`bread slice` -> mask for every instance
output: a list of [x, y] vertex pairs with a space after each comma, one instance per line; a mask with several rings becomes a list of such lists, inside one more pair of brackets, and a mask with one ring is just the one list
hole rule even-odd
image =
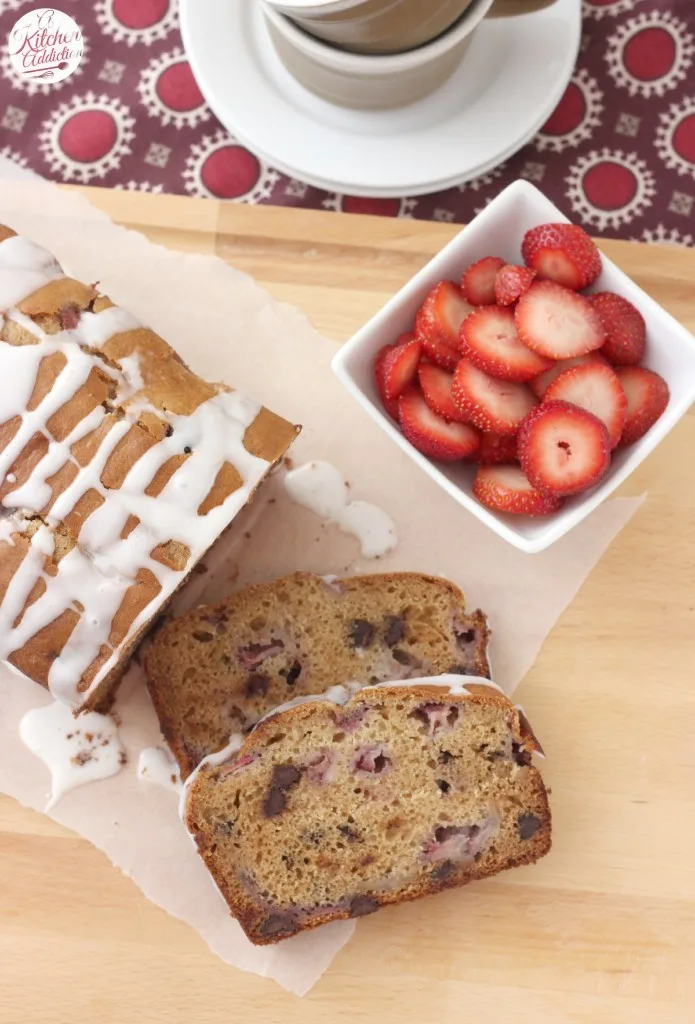
[[416, 573], [383, 574], [342, 579], [299, 573], [270, 583], [247, 587], [216, 606], [202, 607], [160, 629], [147, 649], [144, 661], [149, 687], [162, 729], [185, 778], [204, 757], [225, 747], [232, 733], [248, 731], [263, 715], [292, 698], [323, 693], [330, 685], [352, 681], [365, 685], [384, 681], [451, 673], [489, 677], [487, 657], [488, 627], [482, 611], [466, 615], [464, 594], [449, 581]]
[[298, 428], [236, 390], [200, 379], [165, 341], [92, 286], [66, 276], [50, 253], [0, 224], [0, 380], [6, 383], [0, 390], [0, 659], [49, 689], [54, 697], [83, 712], [109, 702], [136, 646], [201, 559], [232, 522], [297, 436]]
[[524, 717], [494, 684], [451, 677], [364, 688], [343, 706], [324, 700], [307, 702], [268, 717], [249, 735], [240, 750], [223, 763], [204, 762], [189, 781], [184, 799], [184, 820], [221, 893], [253, 943], [268, 944], [326, 922], [365, 915], [386, 905], [407, 901], [493, 875], [509, 867], [533, 862], [548, 852], [551, 842], [551, 821], [545, 786], [530, 758], [540, 749]]

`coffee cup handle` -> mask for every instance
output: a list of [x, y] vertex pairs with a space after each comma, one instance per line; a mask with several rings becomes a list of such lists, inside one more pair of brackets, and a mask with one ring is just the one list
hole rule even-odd
[[488, 18], [511, 17], [536, 12], [552, 5], [556, 0], [494, 0], [491, 8], [487, 15]]

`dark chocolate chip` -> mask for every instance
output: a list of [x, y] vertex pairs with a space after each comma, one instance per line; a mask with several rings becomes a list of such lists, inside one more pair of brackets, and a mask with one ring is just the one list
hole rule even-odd
[[269, 685], [269, 678], [261, 674], [254, 674], [248, 677], [245, 687], [245, 695], [247, 698], [260, 697], [266, 697]]
[[387, 616], [384, 620], [385, 629], [384, 640], [387, 645], [391, 647], [400, 642], [405, 637], [406, 631], [406, 624], [404, 619], [400, 616]]
[[280, 815], [285, 809], [287, 803], [285, 791], [295, 786], [301, 778], [301, 771], [293, 765], [276, 765], [273, 769], [271, 784], [263, 806], [265, 817], [275, 817]]
[[451, 785], [446, 781], [441, 779], [437, 779], [436, 783], [440, 790], [444, 793], [448, 793], [451, 789]]
[[211, 642], [214, 638], [213, 634], [205, 631], [198, 630], [193, 632], [193, 638], [198, 641], [202, 643]]
[[475, 642], [477, 636], [477, 632], [474, 628], [470, 628], [456, 633], [456, 637], [457, 645], [462, 649]]
[[281, 765], [276, 765], [273, 770], [272, 782], [272, 786], [281, 789], [289, 789], [296, 785], [301, 779], [301, 771], [295, 766], [291, 764], [285, 764]]
[[360, 833], [349, 825], [345, 824], [346, 825], [339, 825], [337, 830], [351, 842], [362, 842], [362, 837]]
[[431, 876], [434, 881], [443, 881], [450, 877], [455, 872], [456, 868], [455, 864], [449, 860], [445, 860], [433, 871]]
[[169, 424], [166, 429], [165, 434], [166, 437], [171, 437], [173, 434], [174, 430], [173, 425]]
[[350, 917], [358, 917], [365, 916], [379, 910], [379, 903], [375, 898], [365, 895], [358, 895], [353, 898], [350, 905]]
[[192, 448], [189, 446], [185, 446], [183, 450], [184, 454], [190, 455], [192, 452]]
[[455, 759], [456, 755], [453, 755], [450, 751], [446, 750], [442, 750], [439, 755], [439, 761], [444, 764], [448, 763], [453, 759]]
[[268, 792], [263, 807], [264, 815], [270, 818], [279, 816], [285, 809], [287, 802], [285, 794], [281, 789], [271, 788]]
[[423, 664], [419, 659], [415, 657], [410, 653], [398, 648], [397, 648], [392, 651], [392, 658], [399, 664], [411, 667], [419, 667]]
[[530, 813], [520, 814], [517, 822], [519, 834], [522, 840], [527, 840], [533, 837], [539, 831], [542, 826], [542, 821], [536, 816]]
[[285, 677], [288, 686], [293, 686], [301, 674], [302, 666], [298, 660], [295, 660], [289, 669], [284, 669], [280, 670], [279, 674]]
[[531, 752], [521, 747], [515, 740], [512, 744], [512, 754], [513, 758], [519, 766], [527, 766], [531, 764], [532, 760], [532, 756]]
[[265, 919], [260, 928], [260, 933], [264, 936], [275, 936], [281, 934], [291, 934], [295, 932], [297, 928], [297, 923], [295, 918], [289, 914], [272, 914]]
[[365, 648], [370, 646], [374, 640], [375, 632], [374, 625], [368, 621], [363, 619], [356, 619], [350, 623], [348, 631], [348, 637], [351, 645], [355, 648]]

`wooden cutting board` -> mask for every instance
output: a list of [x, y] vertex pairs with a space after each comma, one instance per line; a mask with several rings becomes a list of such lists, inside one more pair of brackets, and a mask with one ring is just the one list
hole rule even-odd
[[[198, 935], [151, 904], [99, 851], [44, 817], [0, 797], [0, 1023], [46, 1024], [331, 1024], [339, 1020], [356, 1024], [540, 1024], [692, 1024], [695, 1019], [695, 814], [695, 416], [689, 414], [622, 491], [633, 495], [648, 491], [648, 500], [602, 560], [549, 639], [519, 693], [549, 754], [544, 773], [553, 791], [555, 844], [546, 861], [453, 894], [390, 910], [360, 922], [356, 936], [305, 1000], [290, 996], [274, 983], [236, 971], [214, 958]], [[321, 331], [340, 342], [348, 336], [457, 231], [452, 226], [86, 189], [90, 199], [119, 221], [172, 248], [220, 255], [261, 282], [277, 298], [302, 307]], [[695, 251], [606, 242], [602, 248], [675, 316], [695, 331]]]

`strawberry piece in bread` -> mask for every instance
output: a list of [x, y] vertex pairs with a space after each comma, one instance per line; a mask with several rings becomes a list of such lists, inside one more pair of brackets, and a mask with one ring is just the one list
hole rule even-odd
[[634, 365], [639, 363], [644, 356], [646, 348], [646, 325], [642, 315], [633, 304], [621, 296], [610, 292], [602, 292], [590, 297], [590, 301], [598, 313], [605, 331], [606, 339], [600, 351], [612, 365]]
[[670, 395], [668, 384], [657, 374], [642, 367], [627, 366], [616, 368], [616, 374], [625, 392], [627, 403], [626, 420], [620, 440], [620, 445], [629, 445], [643, 437], [659, 418], [668, 406]]
[[532, 486], [544, 492], [561, 497], [579, 493], [599, 482], [610, 465], [610, 452], [608, 432], [604, 423], [591, 413], [567, 402], [553, 401], [542, 404], [532, 411], [520, 428], [518, 439], [518, 449], [521, 465]]
[[498, 273], [505, 265], [504, 260], [497, 257], [489, 256], [481, 259], [469, 266], [462, 276], [461, 286], [464, 297], [471, 304], [477, 306], [493, 304], [496, 302], [495, 293], [495, 284]]
[[450, 423], [430, 409], [420, 392], [411, 387], [399, 398], [399, 420], [403, 434], [410, 443], [422, 453], [433, 459], [441, 461], [457, 461], [474, 455], [480, 446], [480, 433], [467, 423]]
[[598, 313], [588, 299], [558, 284], [548, 281], [535, 283], [518, 301], [515, 311], [516, 324], [520, 340], [533, 351], [546, 358], [556, 360], [580, 356], [600, 348], [605, 340], [605, 332]]
[[625, 425], [627, 413], [627, 399], [620, 381], [613, 369], [607, 363], [595, 362], [571, 368], [560, 374], [547, 389], [543, 401], [559, 401], [568, 402], [594, 414], [605, 424], [608, 431], [610, 448], [612, 449], [618, 444]]
[[476, 366], [492, 376], [502, 380], [526, 382], [551, 366], [551, 361], [540, 356], [523, 344], [519, 338], [513, 312], [501, 306], [491, 305], [477, 309], [464, 320], [461, 329], [461, 350]]
[[550, 368], [531, 380], [529, 385], [538, 399], [542, 400], [548, 388], [556, 378], [570, 368], [591, 363], [606, 363], [603, 357], [599, 352], [595, 351], [585, 355], [559, 361], [553, 364]]
[[487, 465], [510, 464], [518, 462], [517, 447], [517, 437], [513, 435], [499, 435], [492, 432], [486, 432], [482, 434], [480, 448], [476, 456], [476, 461], [481, 465]]
[[523, 266], [511, 265], [505, 265], [498, 273], [495, 282], [495, 296], [497, 304], [504, 306], [512, 305], [529, 289], [536, 276], [535, 270]]
[[496, 466], [480, 466], [473, 485], [473, 493], [483, 505], [492, 510], [520, 515], [539, 516], [547, 515], [557, 511], [563, 506], [563, 499], [541, 491], [533, 487], [520, 467], [511, 465], [500, 465]]
[[384, 369], [385, 360], [394, 346], [387, 345], [378, 351], [374, 365], [374, 372], [376, 385], [382, 404], [387, 412], [394, 420], [398, 421], [398, 399], [389, 399], [386, 394], [385, 390]]
[[461, 322], [474, 309], [464, 298], [460, 288], [452, 281], [441, 281], [429, 294], [416, 316], [415, 331], [417, 339], [421, 341], [426, 355], [436, 364], [446, 369], [453, 370], [459, 358], [458, 346]]
[[600, 275], [602, 268], [600, 252], [588, 234], [580, 226], [563, 223], [550, 223], [535, 227], [527, 232], [522, 243], [522, 256], [527, 266], [535, 271], [541, 279], [553, 281], [570, 289], [579, 290], [591, 285]]
[[415, 377], [422, 351], [422, 343], [416, 340], [410, 340], [402, 344], [398, 344], [390, 348], [386, 353], [383, 360], [382, 369], [385, 397], [390, 400], [398, 398]]
[[423, 396], [430, 409], [438, 415], [451, 422], [467, 422], [466, 417], [454, 402], [451, 391], [453, 379], [453, 374], [433, 364], [421, 363], [418, 369], [418, 377]]
[[452, 387], [452, 395], [456, 404], [472, 423], [481, 430], [504, 435], [515, 435], [523, 420], [537, 403], [535, 397], [526, 385], [507, 381], [502, 381], [492, 377], [474, 365], [471, 360], [465, 358], [460, 360], [455, 372]]

